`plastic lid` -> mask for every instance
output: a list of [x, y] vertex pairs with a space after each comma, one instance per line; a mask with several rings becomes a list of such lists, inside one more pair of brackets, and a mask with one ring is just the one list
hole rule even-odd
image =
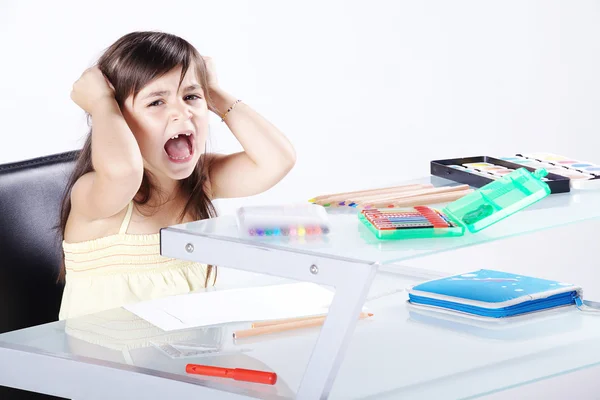
[[465, 226], [471, 232], [477, 232], [525, 208], [549, 195], [551, 191], [548, 185], [541, 180], [549, 173], [544, 169], [538, 169], [533, 174], [524, 168], [520, 168], [497, 180], [482, 187], [476, 191], [450, 204], [444, 209], [444, 213], [448, 215], [456, 222]]

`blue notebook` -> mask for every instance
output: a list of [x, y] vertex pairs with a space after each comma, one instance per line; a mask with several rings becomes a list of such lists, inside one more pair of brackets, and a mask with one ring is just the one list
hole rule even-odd
[[581, 306], [582, 302], [581, 296], [582, 292], [581, 287], [571, 284], [492, 270], [483, 269], [476, 271], [424, 282], [408, 289], [410, 304], [446, 310], [482, 317], [495, 318], [503, 318], [560, 307], [571, 305]]

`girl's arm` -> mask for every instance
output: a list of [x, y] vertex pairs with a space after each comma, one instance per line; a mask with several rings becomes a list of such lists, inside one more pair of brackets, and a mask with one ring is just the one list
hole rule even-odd
[[[279, 130], [245, 103], [240, 101], [225, 117], [225, 122], [242, 146], [245, 151], [228, 155], [210, 155], [210, 181], [212, 197], [218, 198], [245, 197], [263, 192], [276, 184], [291, 170], [295, 163], [296, 157], [294, 147]], [[236, 98], [223, 90], [217, 85], [215, 79], [209, 80], [210, 95], [218, 112], [221, 116], [236, 102]], [[209, 75], [214, 73], [211, 69], [210, 59], [208, 59]]]
[[100, 70], [95, 67], [86, 71], [78, 81], [74, 84], [71, 96], [74, 102], [91, 115], [93, 124], [92, 133], [92, 165], [95, 170], [80, 177], [73, 187], [71, 195], [73, 211], [89, 220], [103, 219], [116, 214], [122, 210], [134, 196], [138, 190], [143, 176], [143, 160], [136, 140], [125, 120], [114, 97], [114, 92]]

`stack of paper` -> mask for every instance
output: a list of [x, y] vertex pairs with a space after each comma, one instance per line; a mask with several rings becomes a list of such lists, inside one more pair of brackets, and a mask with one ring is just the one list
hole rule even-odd
[[126, 309], [158, 327], [166, 331], [235, 322], [255, 321], [301, 317], [326, 314], [333, 298], [334, 293], [318, 285], [311, 283], [293, 283], [288, 284], [196, 293], [163, 298], [125, 306]]

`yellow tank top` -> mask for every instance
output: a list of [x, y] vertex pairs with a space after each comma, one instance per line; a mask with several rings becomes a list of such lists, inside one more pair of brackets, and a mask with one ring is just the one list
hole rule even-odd
[[[75, 243], [62, 242], [65, 257], [66, 279], [59, 316], [60, 320], [76, 317], [151, 299], [190, 292], [205, 287], [207, 268], [205, 264], [164, 257], [160, 255], [160, 234], [126, 234], [133, 210], [133, 202], [130, 202], [124, 219], [118, 233], [97, 239]], [[215, 273], [209, 278], [209, 284], [214, 284]]]

